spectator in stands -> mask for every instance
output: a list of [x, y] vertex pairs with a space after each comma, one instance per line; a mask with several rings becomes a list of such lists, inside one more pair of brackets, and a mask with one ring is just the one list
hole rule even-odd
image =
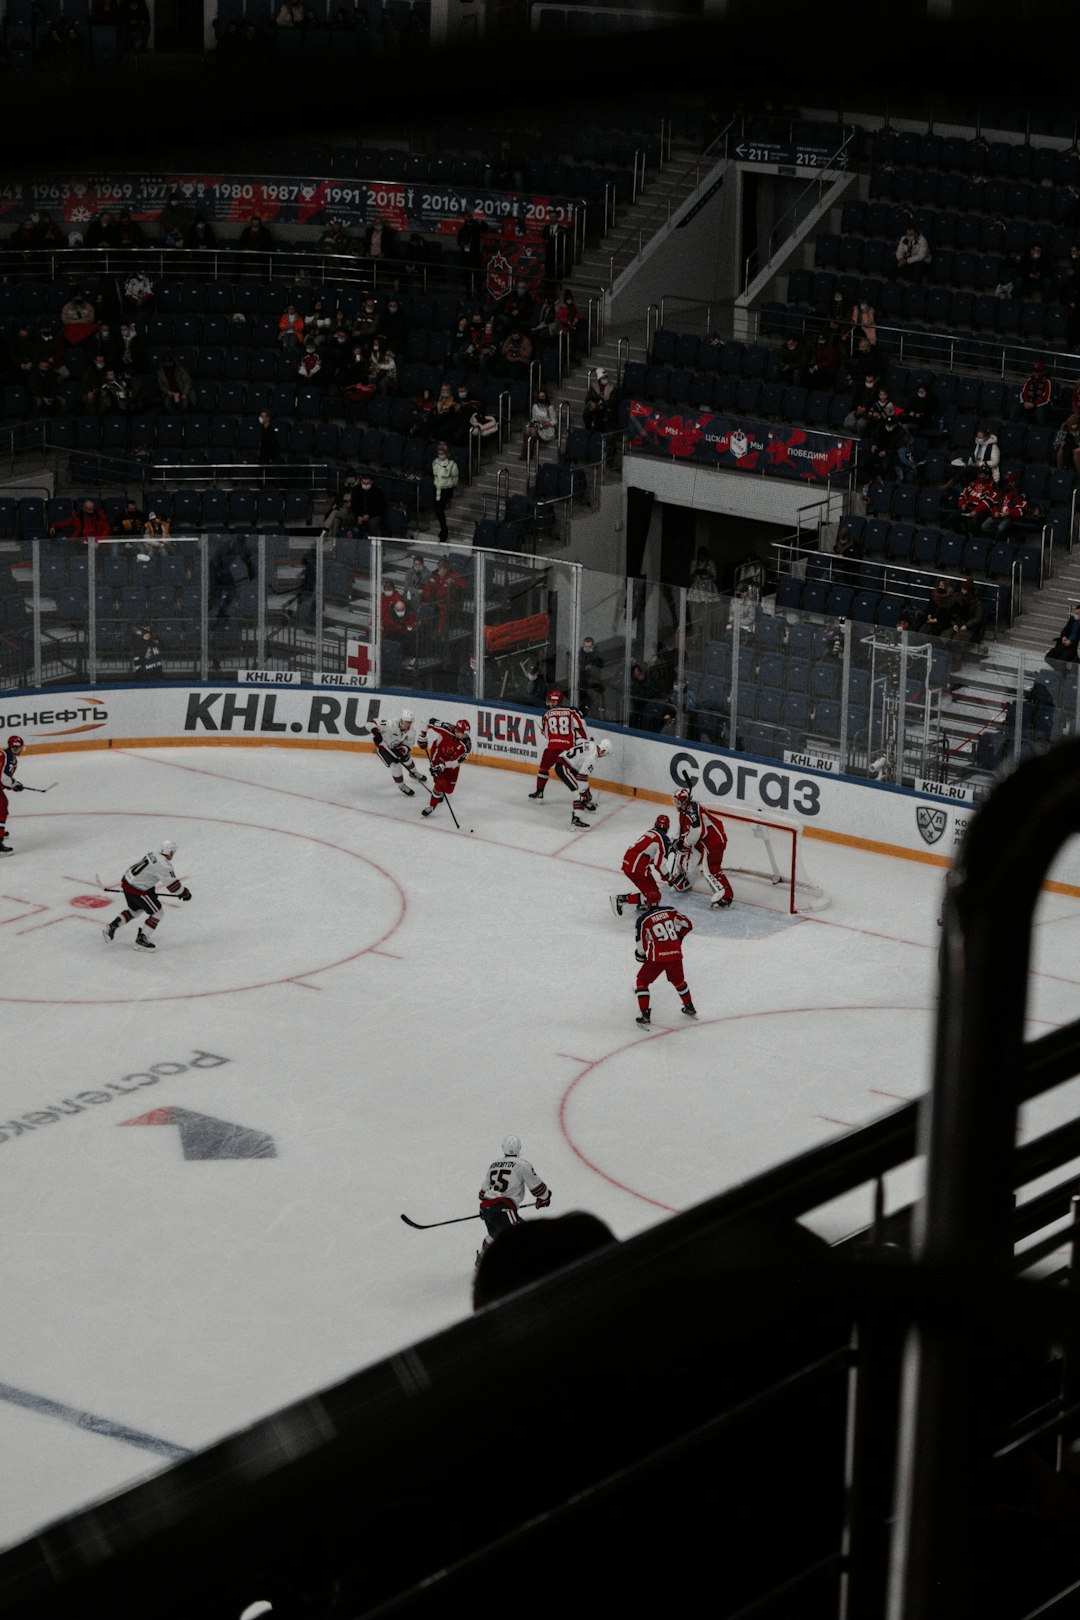
[[532, 706], [541, 706], [546, 695], [547, 687], [540, 665], [535, 657], [529, 657], [521, 663], [521, 678], [517, 686], [517, 701]]
[[301, 27], [304, 20], [304, 10], [301, 0], [282, 0], [275, 17], [275, 22], [278, 27], [285, 28]]
[[330, 385], [339, 388], [343, 386], [344, 373], [353, 357], [353, 344], [346, 329], [337, 328], [328, 342], [323, 345], [321, 354], [324, 381]]
[[31, 369], [26, 381], [30, 394], [35, 413], [43, 415], [57, 414], [62, 407], [59, 391], [61, 380], [57, 376], [56, 369], [51, 360], [43, 356]]
[[650, 674], [642, 664], [636, 661], [631, 664], [629, 699], [629, 725], [637, 729], [646, 729], [646, 717], [649, 706], [657, 700], [658, 694]]
[[295, 615], [297, 623], [309, 624], [314, 623], [317, 580], [317, 542], [305, 552], [301, 560], [301, 572], [296, 591], [292, 597], [283, 604], [282, 611], [287, 619]]
[[834, 335], [829, 331], [818, 334], [808, 358], [806, 371], [808, 388], [830, 390], [835, 386], [840, 358], [840, 352]]
[[499, 421], [495, 418], [478, 407], [471, 411], [469, 418], [469, 438], [478, 441], [481, 450], [483, 445], [495, 439], [499, 431]]
[[164, 665], [160, 643], [156, 640], [151, 624], [145, 624], [136, 628], [134, 632], [131, 659], [132, 675], [135, 680], [161, 680], [164, 674]]
[[68, 378], [69, 372], [63, 362], [63, 349], [59, 336], [48, 321], [43, 321], [33, 340], [33, 354], [36, 359], [45, 358], [49, 360], [62, 380]]
[[211, 224], [200, 214], [196, 216], [186, 233], [184, 241], [185, 248], [190, 251], [212, 250], [216, 248], [216, 234]]
[[322, 531], [325, 536], [335, 538], [344, 531], [353, 532], [353, 517], [349, 501], [343, 492], [335, 492], [331, 497], [331, 501], [322, 521]]
[[435, 398], [434, 411], [434, 424], [442, 433], [444, 425], [448, 425], [452, 418], [455, 404], [451, 385], [447, 380], [440, 384], [438, 393]]
[[375, 483], [371, 471], [364, 469], [358, 482], [353, 488], [349, 499], [354, 525], [360, 535], [384, 534], [387, 506], [385, 496]]
[[190, 222], [190, 211], [175, 188], [170, 190], [158, 218], [158, 222], [165, 246], [178, 247], [182, 246], [185, 232]]
[[303, 313], [305, 340], [310, 339], [320, 348], [328, 341], [334, 326], [334, 310], [330, 308], [325, 299], [320, 297], [313, 300], [309, 309]]
[[50, 537], [66, 532], [75, 540], [96, 541], [109, 537], [111, 533], [110, 526], [103, 510], [90, 498], [85, 498], [78, 509], [70, 517], [50, 525]]
[[715, 601], [719, 594], [717, 571], [706, 546], [699, 546], [687, 581], [688, 601], [699, 603], [709, 603]]
[[527, 381], [532, 358], [533, 348], [531, 339], [515, 325], [499, 347], [504, 374], [511, 380], [518, 379]]
[[345, 229], [342, 219], [333, 219], [328, 224], [315, 243], [315, 250], [320, 253], [335, 255], [347, 255], [353, 251], [353, 244]]
[[404, 353], [409, 331], [409, 323], [407, 314], [398, 297], [392, 293], [387, 300], [385, 308], [379, 317], [377, 335], [381, 338], [397, 353]]
[[954, 606], [952, 623], [944, 633], [944, 638], [955, 650], [956, 656], [953, 664], [958, 663], [964, 648], [981, 643], [985, 630], [986, 613], [984, 603], [972, 575], [967, 575], [963, 580]]
[[377, 260], [395, 257], [395, 232], [380, 219], [376, 219], [366, 232], [363, 251], [367, 257]]
[[144, 532], [147, 515], [138, 505], [135, 500], [128, 498], [122, 508], [115, 529], [116, 533], [131, 536], [141, 536]]
[[873, 413], [865, 440], [869, 459], [868, 477], [885, 479], [896, 478], [901, 482], [915, 475], [914, 443], [911, 434], [898, 414], [891, 410]]
[[372, 342], [369, 358], [369, 381], [384, 393], [396, 393], [398, 384], [398, 375], [396, 358], [392, 349], [376, 335]]
[[870, 424], [869, 414], [870, 408], [877, 400], [879, 387], [879, 379], [875, 371], [866, 372], [861, 384], [854, 389], [852, 400], [852, 407], [845, 419], [843, 425], [849, 431], [861, 436], [867, 432]]
[[566, 287], [563, 292], [561, 300], [557, 305], [555, 314], [557, 334], [567, 334], [570, 346], [571, 355], [577, 357], [581, 339], [581, 319], [572, 290]]
[[379, 312], [374, 295], [369, 294], [364, 297], [360, 308], [353, 319], [351, 328], [352, 336], [363, 341], [369, 340], [376, 335], [379, 323]]
[[1020, 388], [1017, 405], [1018, 420], [1044, 426], [1049, 414], [1052, 392], [1052, 386], [1044, 361], [1035, 361], [1031, 372]]
[[129, 209], [125, 207], [120, 210], [113, 225], [112, 236], [112, 245], [118, 248], [139, 248], [145, 244], [145, 234], [140, 224], [133, 219]]
[[486, 227], [482, 211], [477, 210], [463, 222], [457, 233], [456, 238], [461, 264], [470, 269], [479, 269], [483, 262], [483, 244]]
[[76, 290], [62, 307], [61, 312], [62, 333], [63, 343], [73, 347], [81, 344], [96, 331], [97, 324], [95, 307], [83, 292]]
[[757, 613], [755, 601], [747, 585], [741, 584], [736, 587], [730, 603], [726, 630], [731, 633], [737, 625], [741, 639], [751, 637], [755, 628]]
[[554, 442], [557, 434], [557, 414], [546, 389], [541, 388], [538, 392], [523, 432], [519, 459], [525, 460], [530, 441], [536, 441], [538, 446]]
[[535, 347], [543, 347], [550, 344], [555, 339], [558, 329], [556, 301], [551, 297], [545, 296], [536, 311], [535, 317], [530, 327], [530, 333]]
[[409, 570], [402, 588], [402, 593], [409, 608], [415, 610], [421, 604], [429, 572], [422, 554], [417, 553], [412, 556]]
[[89, 249], [97, 249], [113, 246], [112, 223], [107, 212], [102, 210], [90, 221], [84, 235], [84, 246]]
[[83, 409], [90, 414], [100, 414], [104, 408], [102, 404], [102, 390], [110, 367], [103, 354], [96, 354], [83, 377], [80, 396]]
[[599, 367], [589, 384], [583, 409], [583, 423], [588, 431], [604, 433], [616, 426], [617, 393], [614, 381], [604, 367]]
[[431, 433], [435, 410], [435, 395], [430, 387], [424, 386], [411, 407], [407, 432], [412, 437], [426, 437]]
[[463, 592], [468, 588], [468, 581], [453, 569], [446, 558], [440, 558], [435, 568], [429, 575], [424, 587], [422, 603], [433, 608], [437, 629], [442, 634], [446, 630], [448, 612], [458, 605], [459, 597], [452, 593]]
[[454, 392], [453, 399], [453, 409], [441, 424], [442, 436], [455, 446], [463, 446], [469, 441], [471, 421], [480, 408], [480, 400], [465, 382], [460, 382]]
[[1080, 640], [1080, 603], [1075, 603], [1071, 609], [1070, 615], [1054, 643], [1045, 655], [1047, 659], [1077, 663]]
[[808, 363], [808, 355], [803, 338], [790, 332], [782, 344], [777, 357], [776, 368], [776, 380], [790, 387], [805, 387]]
[[1071, 469], [1080, 475], [1080, 413], [1074, 410], [1057, 429], [1053, 439], [1052, 450], [1055, 465], [1059, 468]]
[[432, 475], [435, 486], [435, 508], [439, 526], [439, 538], [444, 541], [448, 540], [447, 511], [459, 482], [460, 473], [456, 461], [449, 457], [447, 444], [441, 440], [437, 447], [437, 453], [432, 463]]
[[[408, 646], [415, 649], [414, 633], [416, 629], [417, 617], [415, 612], [410, 609], [401, 597], [398, 595], [392, 606], [387, 623], [383, 627], [383, 635], [396, 637], [400, 641], [403, 654]], [[403, 663], [408, 667], [415, 667], [415, 655], [411, 660], [403, 658]]]
[[120, 0], [118, 23], [118, 42], [121, 52], [144, 52], [148, 46], [151, 27], [151, 19], [146, 0]]
[[155, 290], [153, 281], [144, 270], [136, 270], [126, 278], [123, 285], [122, 309], [130, 313], [142, 312], [147, 314], [153, 310], [155, 302]]
[[[273, 252], [275, 245], [273, 235], [269, 228], [265, 226], [260, 215], [254, 213], [238, 238], [237, 247], [241, 253], [256, 255]], [[254, 258], [249, 261], [252, 269], [265, 275], [269, 275], [269, 261], [261, 258]]]
[[168, 540], [172, 528], [169, 520], [160, 516], [155, 510], [150, 510], [147, 514], [143, 532], [145, 538], [163, 543]]
[[519, 279], [515, 281], [514, 285], [499, 307], [499, 318], [510, 329], [516, 327], [525, 332], [529, 332], [537, 313], [537, 305], [525, 282]]
[[382, 585], [382, 592], [379, 605], [380, 628], [383, 634], [388, 632], [397, 633], [397, 621], [394, 616], [395, 605], [405, 610], [406, 605], [391, 579], [384, 577]]
[[941, 418], [941, 406], [930, 383], [921, 380], [909, 397], [906, 407], [906, 419], [913, 433], [925, 437], [936, 436]]
[[361, 342], [353, 342], [350, 358], [341, 369], [341, 391], [347, 419], [352, 419], [353, 414], [352, 407], [362, 406], [375, 395], [376, 387], [370, 380], [370, 362]]
[[945, 579], [939, 579], [928, 600], [926, 612], [919, 628], [928, 634], [944, 635], [951, 627], [954, 622], [959, 605], [958, 597], [951, 583]]
[[[984, 424], [977, 428], [971, 454], [967, 457], [955, 457], [950, 465], [956, 468], [980, 469], [984, 467], [988, 468], [995, 483], [999, 482], [1000, 472], [1000, 449], [997, 438]], [[951, 479], [942, 487], [947, 489], [953, 487], [956, 479]]]
[[895, 256], [897, 273], [914, 282], [923, 281], [928, 271], [932, 258], [928, 240], [913, 222], [906, 227], [897, 245]]
[[324, 380], [322, 360], [314, 339], [308, 336], [304, 341], [303, 349], [297, 365], [297, 374], [301, 385], [321, 386]]
[[259, 415], [260, 436], [257, 460], [260, 465], [277, 464], [282, 458], [280, 437], [268, 411], [264, 410]]
[[177, 362], [172, 352], [166, 349], [157, 372], [157, 385], [165, 413], [178, 414], [194, 408], [197, 402], [197, 397], [194, 382], [184, 367]]
[[982, 525], [982, 532], [996, 540], [1002, 540], [1007, 537], [1014, 524], [1022, 520], [1027, 514], [1028, 502], [1018, 488], [1016, 474], [1007, 471], [1003, 477], [995, 511], [988, 515]]
[[578, 653], [578, 681], [579, 705], [585, 714], [603, 713], [605, 685], [602, 679], [603, 669], [603, 659], [597, 651], [594, 638], [585, 635]]
[[1044, 257], [1041, 245], [1036, 242], [1028, 249], [1023, 262], [1020, 296], [1028, 300], [1039, 300], [1054, 296], [1050, 266]]
[[864, 339], [869, 349], [874, 350], [877, 342], [875, 307], [866, 299], [862, 298], [853, 306], [850, 317], [850, 334], [851, 350], [853, 355], [859, 350], [859, 339]]
[[996, 518], [999, 510], [999, 497], [989, 469], [984, 466], [976, 469], [974, 477], [962, 490], [957, 501], [958, 508], [968, 532], [985, 531]]
[[280, 317], [278, 324], [278, 342], [283, 351], [291, 357], [297, 357], [302, 347], [305, 329], [304, 319], [295, 303], [289, 302]]

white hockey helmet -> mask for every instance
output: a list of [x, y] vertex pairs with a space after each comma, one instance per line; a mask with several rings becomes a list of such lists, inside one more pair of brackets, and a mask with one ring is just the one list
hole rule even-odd
[[519, 1156], [521, 1152], [521, 1142], [519, 1137], [515, 1135], [509, 1135], [503, 1140], [502, 1147], [503, 1155], [509, 1158], [513, 1158]]
[[600, 738], [596, 744], [597, 752], [598, 756], [603, 757], [610, 753], [612, 746], [611, 741], [606, 738]]
[[404, 728], [411, 727], [414, 722], [414, 712], [408, 709], [403, 709], [400, 714], [399, 721], [400, 725]]
[[159, 852], [166, 860], [171, 860], [176, 852], [176, 844], [170, 837], [162, 841], [159, 847]]

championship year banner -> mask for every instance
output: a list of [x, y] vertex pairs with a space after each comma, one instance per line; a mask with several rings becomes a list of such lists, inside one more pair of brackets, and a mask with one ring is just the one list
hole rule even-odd
[[314, 178], [189, 174], [87, 176], [7, 182], [0, 187], [0, 217], [24, 218], [29, 213], [47, 211], [60, 216], [71, 229], [84, 228], [98, 213], [127, 208], [137, 223], [156, 222], [169, 201], [212, 222], [246, 222], [256, 213], [267, 223], [323, 224], [338, 218], [351, 230], [380, 222], [398, 232], [431, 231], [453, 235], [468, 216], [482, 216], [492, 233], [537, 241], [550, 226], [572, 227], [580, 204], [574, 199], [495, 191], [461, 186], [343, 178]]
[[630, 402], [628, 432], [630, 446], [679, 460], [692, 460], [717, 469], [763, 472], [821, 484], [848, 477], [853, 463], [853, 439], [781, 424], [769, 424], [700, 412], [684, 414], [656, 408], [643, 401]]

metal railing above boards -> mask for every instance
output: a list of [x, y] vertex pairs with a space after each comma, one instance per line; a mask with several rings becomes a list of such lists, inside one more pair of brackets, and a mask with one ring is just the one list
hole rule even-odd
[[[909, 609], [925, 604], [938, 580], [945, 580], [958, 591], [967, 575], [934, 565], [919, 569], [908, 562], [843, 555], [805, 546], [796, 538], [772, 542], [778, 586], [786, 579], [802, 583], [817, 582], [836, 589], [836, 598], [831, 605], [831, 615], [847, 616], [841, 603], [867, 595], [897, 600], [901, 608]], [[981, 579], [976, 582], [987, 611], [988, 627], [995, 633], [1010, 626], [1022, 605], [1022, 573], [1020, 561], [1013, 560], [1006, 578]], [[1045, 533], [1041, 541], [1041, 551], [1046, 551]], [[828, 617], [830, 607], [823, 610]]]
[[[640, 254], [655, 227], [642, 225], [625, 233], [608, 252], [608, 272], [607, 291], [612, 290], [616, 277], [616, 261], [622, 257], [629, 263]], [[716, 137], [695, 161], [694, 182], [690, 195], [700, 186], [702, 176], [720, 160], [730, 155], [733, 136], [737, 128], [737, 120], [733, 119]], [[614, 226], [614, 206], [616, 199], [612, 193], [610, 210], [606, 188], [603, 221], [605, 238]], [[673, 202], [669, 195], [666, 222], [670, 221], [673, 211], [683, 204], [684, 198], [679, 198]]]
[[[398, 291], [426, 294], [459, 293], [477, 300], [484, 294], [487, 271], [482, 267], [473, 268], [460, 262], [430, 263], [419, 257], [376, 257], [325, 254], [299, 244], [267, 251], [249, 251], [224, 247], [204, 250], [173, 249], [152, 245], [128, 249], [80, 247], [21, 251], [0, 247], [0, 278], [11, 282], [38, 281], [78, 286], [82, 282], [117, 279], [142, 271], [154, 281], [200, 280], [239, 283], [255, 279], [265, 282], [308, 282], [354, 288], [363, 293]], [[564, 280], [581, 254], [555, 253], [554, 279]], [[561, 231], [556, 241], [567, 242], [567, 234]]]
[[[1073, 385], [1080, 381], [1080, 353], [1029, 345], [997, 336], [885, 325], [879, 322], [875, 325], [877, 362], [884, 361], [927, 372], [974, 372], [998, 379], [1020, 381], [1028, 376], [1036, 362], [1044, 364], [1052, 381]], [[801, 309], [769, 310], [768, 319], [777, 329], [763, 336], [761, 326], [766, 311], [759, 306], [752, 311], [754, 342], [781, 343], [788, 334], [813, 335], [822, 329], [825, 316]]]

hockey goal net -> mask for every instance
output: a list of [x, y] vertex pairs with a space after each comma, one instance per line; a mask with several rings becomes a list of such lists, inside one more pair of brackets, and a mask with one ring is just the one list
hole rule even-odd
[[[733, 886], [735, 897], [779, 907], [793, 914], [826, 909], [831, 902], [827, 893], [810, 875], [805, 858], [802, 824], [781, 818], [758, 816], [744, 810], [734, 811], [719, 805], [704, 806], [721, 821], [728, 840], [724, 860], [724, 870]], [[699, 891], [707, 888], [700, 866], [692, 860], [689, 875], [693, 877], [692, 887]], [[766, 885], [774, 897], [766, 899], [760, 885]], [[742, 890], [741, 880], [748, 881], [754, 888]]]

